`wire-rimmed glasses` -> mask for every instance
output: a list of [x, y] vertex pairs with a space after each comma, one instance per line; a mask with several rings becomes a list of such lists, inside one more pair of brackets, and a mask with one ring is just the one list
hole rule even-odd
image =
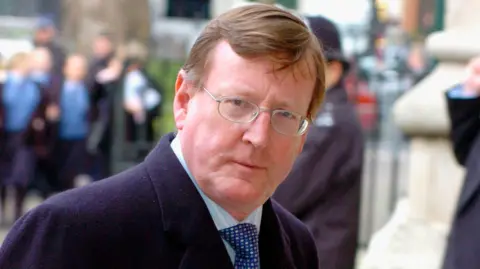
[[309, 124], [308, 118], [297, 113], [281, 109], [264, 109], [253, 103], [238, 97], [216, 97], [205, 88], [203, 88], [213, 100], [217, 102], [218, 106], [218, 113], [227, 120], [238, 123], [248, 123], [254, 121], [259, 115], [263, 111], [270, 113], [270, 122], [274, 130], [283, 135], [296, 136], [303, 135], [306, 131]]

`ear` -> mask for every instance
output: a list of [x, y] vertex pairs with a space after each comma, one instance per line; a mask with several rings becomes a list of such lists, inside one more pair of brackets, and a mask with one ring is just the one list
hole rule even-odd
[[183, 69], [179, 71], [175, 85], [175, 95], [173, 105], [173, 113], [176, 124], [177, 130], [182, 130], [187, 116], [188, 110], [188, 106], [191, 99], [191, 95], [190, 89], [191, 85], [187, 81], [186, 77], [186, 73]]

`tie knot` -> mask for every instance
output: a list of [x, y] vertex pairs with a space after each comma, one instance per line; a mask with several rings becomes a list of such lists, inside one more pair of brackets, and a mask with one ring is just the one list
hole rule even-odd
[[220, 231], [221, 237], [230, 244], [235, 251], [237, 258], [242, 258], [248, 260], [254, 264], [258, 264], [258, 234], [256, 226], [252, 224], [248, 223], [244, 223], [221, 230]]

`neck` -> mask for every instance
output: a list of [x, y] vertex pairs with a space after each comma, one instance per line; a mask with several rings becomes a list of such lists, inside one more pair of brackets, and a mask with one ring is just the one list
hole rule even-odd
[[[253, 212], [261, 206], [264, 204], [262, 203], [259, 205], [254, 204], [250, 203], [243, 205], [239, 207], [238, 202], [230, 203], [216, 199], [211, 199], [214, 197], [209, 197], [210, 199], [225, 210], [229, 215], [233, 217], [236, 221], [241, 222], [248, 218]], [[208, 196], [205, 192], [204, 193]]]
[[241, 212], [234, 212], [226, 210], [233, 218], [239, 222], [241, 222], [245, 220], [251, 213], [249, 214]]

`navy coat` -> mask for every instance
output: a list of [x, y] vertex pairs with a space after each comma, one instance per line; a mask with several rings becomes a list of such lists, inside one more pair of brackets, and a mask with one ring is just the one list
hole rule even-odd
[[449, 98], [447, 93], [447, 101], [448, 109], [451, 125], [451, 131], [450, 135], [455, 156], [459, 164], [465, 167], [467, 170], [466, 178], [459, 198], [452, 226], [448, 240], [448, 245], [445, 255], [443, 269], [476, 269], [480, 267], [480, 233], [477, 232], [480, 225], [480, 135], [480, 98], [464, 99], [455, 99]]
[[[197, 269], [234, 268], [207, 208], [198, 192], [170, 147], [174, 135], [170, 134], [162, 138], [156, 147], [141, 164], [120, 174], [84, 187], [64, 192], [49, 199], [17, 221], [5, 240], [0, 252], [0, 268], [59, 269], [93, 269], [97, 268], [128, 269], [188, 268]], [[269, 199], [264, 205], [259, 238], [261, 267], [265, 269], [272, 268], [317, 268], [318, 264], [314, 241], [307, 228], [298, 220], [276, 203]]]

